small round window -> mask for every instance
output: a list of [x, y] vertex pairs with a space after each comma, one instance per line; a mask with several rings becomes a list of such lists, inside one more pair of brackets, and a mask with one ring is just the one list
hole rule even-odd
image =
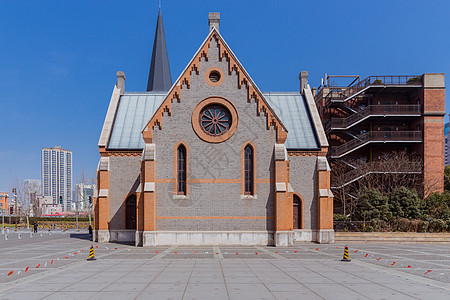
[[199, 120], [200, 126], [205, 133], [212, 136], [219, 136], [223, 134], [229, 130], [232, 121], [230, 112], [224, 107], [220, 105], [214, 104], [213, 105], [209, 105], [203, 108], [199, 116]]
[[215, 70], [210, 72], [209, 77], [210, 81], [214, 83], [219, 82], [219, 81], [221, 77], [220, 73], [217, 71]]

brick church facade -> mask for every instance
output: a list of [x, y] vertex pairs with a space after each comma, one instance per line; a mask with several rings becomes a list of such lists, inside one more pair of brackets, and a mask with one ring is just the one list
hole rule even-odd
[[307, 72], [300, 72], [300, 92], [274, 92], [262, 93], [236, 57], [219, 32], [219, 14], [211, 13], [209, 19], [209, 34], [177, 80], [171, 85], [162, 21], [159, 16], [147, 92], [125, 92], [125, 74], [117, 72], [117, 82], [114, 88], [99, 141], [100, 160], [98, 166], [98, 193], [95, 198], [95, 218], [94, 239], [99, 242], [125, 241], [144, 246], [177, 244], [175, 245], [268, 245], [287, 246], [299, 241], [333, 242], [333, 196], [330, 190], [330, 169], [326, 159], [328, 144], [307, 78]]

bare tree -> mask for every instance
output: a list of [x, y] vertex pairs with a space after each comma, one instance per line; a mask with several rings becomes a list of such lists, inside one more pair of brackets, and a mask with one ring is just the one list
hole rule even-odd
[[16, 176], [15, 182], [11, 185], [12, 197], [14, 202], [14, 207], [13, 211], [15, 216], [22, 218], [22, 217], [26, 217], [27, 223], [27, 228], [29, 225], [29, 216], [32, 211], [35, 212], [35, 208], [37, 207], [37, 199], [41, 194], [41, 186], [37, 180], [20, 181]]
[[342, 204], [341, 211], [347, 215], [352, 215], [357, 205], [359, 196], [368, 189], [375, 189], [385, 195], [402, 186], [411, 189], [415, 189], [420, 195], [424, 195], [423, 174], [423, 164], [419, 156], [414, 154], [410, 154], [405, 151], [385, 153], [380, 160], [373, 162], [367, 162], [363, 160], [349, 160], [345, 162], [339, 161], [332, 162], [332, 184], [336, 202]]

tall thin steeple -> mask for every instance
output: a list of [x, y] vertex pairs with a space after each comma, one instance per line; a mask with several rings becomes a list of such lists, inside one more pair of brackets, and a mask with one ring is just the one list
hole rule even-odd
[[159, 11], [156, 28], [151, 62], [148, 80], [147, 91], [168, 91], [172, 85], [172, 82], [168, 57], [162, 17], [160, 8]]

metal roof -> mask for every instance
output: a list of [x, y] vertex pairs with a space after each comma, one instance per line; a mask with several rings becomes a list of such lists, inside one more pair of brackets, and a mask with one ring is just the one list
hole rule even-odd
[[[112, 132], [108, 147], [108, 149], [144, 149], [144, 143], [141, 132], [144, 127], [151, 118], [164, 99], [166, 93], [151, 92], [137, 93], [128, 93], [121, 96], [115, 118]], [[289, 131], [285, 145], [287, 149], [317, 149], [319, 148], [315, 132], [314, 125], [311, 119], [304, 97], [297, 92], [268, 92], [263, 94], [269, 104]]]
[[269, 104], [287, 128], [288, 132], [285, 147], [288, 149], [316, 149], [320, 148], [317, 141], [314, 125], [311, 119], [309, 110], [308, 110], [306, 102], [303, 96], [298, 92], [267, 92], [263, 94]]
[[115, 118], [112, 132], [108, 147], [108, 149], [143, 149], [145, 144], [141, 132], [143, 128], [151, 118], [164, 99], [167, 93], [150, 92], [145, 93], [126, 93], [121, 96]]

